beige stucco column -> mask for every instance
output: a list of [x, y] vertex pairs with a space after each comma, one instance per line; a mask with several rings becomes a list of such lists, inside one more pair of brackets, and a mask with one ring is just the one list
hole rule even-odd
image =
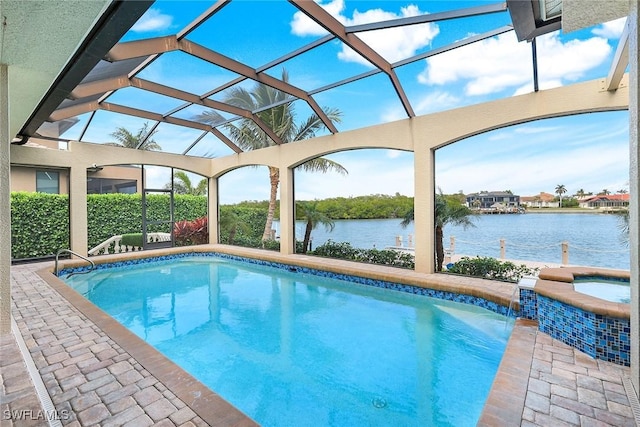
[[5, 334], [11, 331], [10, 273], [11, 261], [11, 221], [10, 198], [10, 153], [8, 83], [8, 66], [0, 63], [0, 334]]
[[415, 271], [422, 273], [431, 273], [435, 272], [434, 247], [434, 225], [435, 171], [434, 152], [425, 141], [421, 141], [421, 135], [417, 135], [414, 130], [412, 134], [415, 141], [414, 150], [414, 216], [415, 238]]
[[294, 188], [294, 172], [292, 168], [284, 166], [280, 168], [280, 252], [283, 254], [295, 254], [295, 211]]
[[71, 250], [83, 256], [87, 256], [88, 248], [88, 230], [87, 207], [87, 182], [86, 169], [81, 162], [80, 166], [71, 166], [69, 175], [70, 177], [69, 188], [70, 208], [70, 242]]
[[632, 379], [637, 394], [640, 392], [640, 269], [638, 262], [640, 255], [640, 173], [639, 169], [640, 155], [640, 116], [639, 112], [640, 86], [638, 80], [638, 63], [640, 56], [638, 15], [639, 5], [637, 0], [631, 0], [628, 20], [629, 28], [629, 114], [630, 124], [629, 128], [630, 156], [630, 198], [629, 227], [631, 292], [631, 365]]
[[218, 179], [214, 177], [208, 179], [208, 221], [209, 243], [214, 244], [219, 242], [219, 206], [218, 183]]

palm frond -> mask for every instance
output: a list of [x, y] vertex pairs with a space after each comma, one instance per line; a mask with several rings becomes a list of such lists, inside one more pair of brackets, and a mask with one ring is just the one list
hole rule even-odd
[[348, 170], [338, 163], [330, 159], [320, 157], [307, 161], [300, 166], [306, 171], [311, 172], [320, 172], [325, 173], [329, 171], [337, 172], [342, 175], [348, 175]]

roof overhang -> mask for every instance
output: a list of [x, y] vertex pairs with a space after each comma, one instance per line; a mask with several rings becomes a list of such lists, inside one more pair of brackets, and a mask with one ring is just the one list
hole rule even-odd
[[58, 106], [108, 51], [154, 2], [149, 0], [129, 1], [96, 0], [92, 1], [74, 0], [58, 2], [32, 2], [20, 0], [0, 0], [0, 15], [3, 21], [0, 49], [0, 63], [8, 65], [9, 83], [10, 135], [29, 135], [34, 133]]
[[531, 41], [538, 36], [561, 29], [562, 19], [563, 0], [507, 0], [507, 6], [509, 10], [516, 34], [519, 41]]

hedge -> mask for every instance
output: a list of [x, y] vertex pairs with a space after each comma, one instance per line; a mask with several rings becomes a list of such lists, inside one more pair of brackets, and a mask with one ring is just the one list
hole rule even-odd
[[[52, 256], [58, 249], [70, 247], [69, 232], [69, 204], [67, 195], [24, 192], [11, 192], [11, 213], [12, 257], [18, 259]], [[93, 194], [87, 196], [88, 246], [92, 248], [112, 236], [142, 232], [142, 210], [140, 194]], [[174, 195], [174, 221], [195, 219], [207, 215], [207, 198], [202, 196], [182, 195]], [[154, 220], [168, 219], [169, 196], [159, 194], [147, 196], [147, 218]], [[149, 231], [158, 231], [169, 232], [168, 227], [160, 225], [149, 225]]]
[[59, 248], [69, 248], [69, 207], [67, 195], [23, 192], [11, 192], [11, 225], [12, 257], [18, 259], [35, 258], [55, 254]]

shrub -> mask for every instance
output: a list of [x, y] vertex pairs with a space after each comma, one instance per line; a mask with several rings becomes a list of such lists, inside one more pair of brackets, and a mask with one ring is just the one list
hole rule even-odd
[[523, 264], [517, 265], [509, 261], [500, 261], [491, 257], [476, 257], [478, 258], [463, 257], [458, 262], [447, 268], [447, 272], [451, 273], [511, 282], [518, 282], [523, 276], [537, 274], [538, 268], [530, 268]]
[[319, 246], [313, 251], [307, 252], [310, 254], [327, 257], [381, 265], [386, 265], [411, 269], [415, 268], [415, 263], [413, 255], [393, 250], [363, 249], [353, 248], [350, 243], [346, 242], [337, 243], [330, 240], [323, 245]]
[[131, 233], [127, 234], [122, 234], [121, 244], [125, 246], [129, 246], [138, 247], [140, 248], [144, 246], [143, 245], [142, 233]]
[[208, 243], [208, 217], [202, 217], [191, 221], [184, 220], [176, 222], [174, 225], [174, 237], [176, 246], [184, 246], [202, 244]]
[[11, 220], [12, 258], [19, 259], [42, 257], [55, 254], [59, 249], [68, 248], [70, 244], [69, 237], [69, 204], [67, 195], [23, 192], [11, 192]]

